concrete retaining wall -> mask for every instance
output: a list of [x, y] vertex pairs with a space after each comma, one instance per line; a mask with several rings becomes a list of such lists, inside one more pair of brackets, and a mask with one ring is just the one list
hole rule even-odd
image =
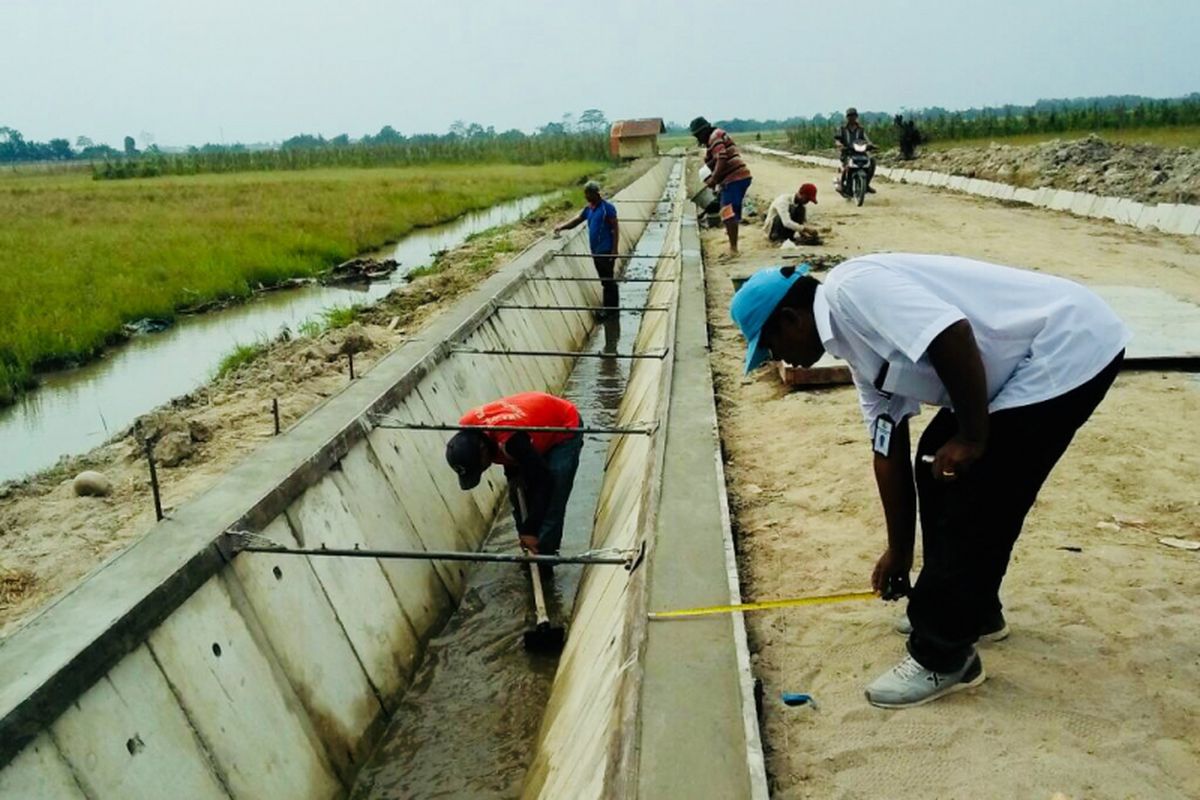
[[[945, 188], [979, 196], [1011, 201], [1070, 213], [1076, 216], [1108, 220], [1145, 230], [1151, 230], [1180, 235], [1200, 235], [1200, 206], [1181, 204], [1143, 204], [1129, 199], [1047, 188], [1033, 190], [1000, 183], [920, 170], [879, 166], [876, 175], [893, 181]], [[836, 159], [804, 155], [753, 145], [745, 145], [747, 151], [835, 169], [841, 165]]]
[[[536, 350], [576, 350], [591, 328], [591, 312], [503, 310], [499, 304], [596, 305], [600, 289], [593, 283], [527, 281], [537, 275], [586, 275], [591, 269], [584, 232], [534, 245], [403, 347], [229, 473], [216, 487], [182, 507], [0, 645], [0, 797], [154, 797], [317, 798], [342, 796], [408, 686], [427, 639], [452, 611], [463, 591], [464, 569], [454, 563], [315, 558], [227, 552], [223, 532], [254, 529], [286, 545], [407, 549], [476, 549], [488, 529], [503, 487], [495, 470], [472, 493], [461, 492], [441, 453], [448, 434], [375, 428], [370, 421], [378, 413], [409, 421], [454, 422], [466, 408], [515, 390], [558, 390], [568, 375], [573, 359], [453, 354], [452, 346]], [[645, 201], [659, 198], [672, 165], [667, 158], [615, 198], [623, 217], [645, 218]], [[635, 464], [647, 437], [627, 437], [610, 462]], [[645, 471], [621, 468], [622, 493], [640, 494]], [[630, 512], [611, 510], [602, 514], [608, 531]], [[622, 230], [636, 238], [644, 225], [628, 221]], [[590, 636], [574, 638], [582, 646], [604, 645]], [[579, 259], [551, 258], [558, 251], [581, 254]]]

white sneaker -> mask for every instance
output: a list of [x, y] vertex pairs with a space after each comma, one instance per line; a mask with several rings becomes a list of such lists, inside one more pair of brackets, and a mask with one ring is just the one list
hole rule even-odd
[[874, 706], [885, 708], [904, 708], [917, 706], [954, 692], [980, 685], [986, 678], [978, 653], [972, 652], [963, 668], [952, 673], [941, 673], [926, 669], [910, 655], [872, 682], [865, 690], [867, 701]]
[[[990, 620], [988, 626], [991, 630], [980, 633], [978, 640], [982, 642], [998, 642], [1008, 638], [1011, 632], [1005, 618], [1001, 615], [996, 619]], [[896, 622], [894, 628], [896, 633], [907, 636], [913, 632], [912, 624], [908, 616], [904, 614]]]

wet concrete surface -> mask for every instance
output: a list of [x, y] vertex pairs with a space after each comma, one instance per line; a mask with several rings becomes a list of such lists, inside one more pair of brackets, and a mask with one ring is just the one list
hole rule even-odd
[[0, 483], [52, 466], [62, 456], [82, 453], [100, 445], [141, 415], [176, 397], [194, 390], [212, 378], [222, 358], [238, 345], [273, 339], [285, 330], [296, 331], [299, 325], [331, 308], [376, 302], [405, 281], [408, 271], [429, 264], [437, 253], [460, 245], [469, 235], [518, 220], [540, 206], [549, 195], [527, 197], [467, 215], [444, 225], [421, 229], [373, 255], [394, 258], [401, 265], [387, 280], [356, 286], [311, 286], [259, 295], [247, 303], [199, 315], [182, 317], [163, 333], [138, 336], [109, 352], [104, 358], [78, 368], [40, 375], [43, 384], [0, 412]]
[[[351, 796], [356, 800], [395, 800], [413, 798], [519, 797], [559, 661], [557, 654], [535, 654], [524, 651], [521, 634], [533, 625], [533, 601], [528, 569], [517, 565], [475, 565], [460, 607], [439, 635], [432, 639], [420, 667], [377, 751], [363, 768]], [[576, 403], [587, 426], [614, 426], [631, 367], [629, 359], [581, 358], [561, 394]], [[610, 437], [590, 434], [586, 439], [568, 508], [561, 553], [573, 553], [588, 550]], [[632, 352], [641, 316], [627, 313], [613, 315], [598, 326], [582, 351]], [[568, 623], [583, 566], [557, 566], [552, 579], [544, 582], [551, 619], [555, 625]], [[503, 508], [482, 548], [490, 552], [516, 552], [517, 539], [510, 510]], [[625, 307], [645, 306], [650, 283], [622, 283], [620, 302]], [[636, 252], [659, 254], [666, 225], [653, 222], [642, 237]], [[652, 277], [656, 261], [632, 260], [625, 274], [630, 277]]]

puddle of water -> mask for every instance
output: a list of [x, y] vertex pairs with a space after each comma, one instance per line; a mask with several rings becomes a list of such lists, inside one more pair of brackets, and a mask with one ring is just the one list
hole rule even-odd
[[275, 337], [285, 328], [293, 331], [328, 308], [375, 302], [403, 282], [408, 271], [430, 263], [436, 253], [458, 246], [471, 234], [516, 221], [538, 208], [550, 195], [536, 195], [471, 213], [444, 225], [422, 229], [374, 255], [394, 258], [402, 265], [388, 280], [354, 287], [313, 286], [264, 294], [231, 308], [179, 319], [177, 324], [162, 333], [137, 337], [107, 354], [105, 358], [79, 368], [43, 375], [43, 385], [0, 412], [0, 483], [52, 466], [62, 456], [83, 453], [101, 444], [140, 415], [209, 381], [223, 357], [237, 346]]
[[[518, 798], [557, 669], [558, 656], [526, 653], [521, 635], [532, 623], [532, 592], [527, 569], [510, 563], [473, 566], [462, 603], [440, 634], [431, 641], [414, 682], [408, 689], [378, 749], [363, 768], [351, 796], [356, 800], [395, 800], [413, 798], [485, 797]], [[576, 403], [587, 425], [614, 426], [631, 365], [630, 360], [579, 358], [562, 395]], [[561, 552], [568, 553], [588, 550], [610, 437], [586, 436], [567, 513]], [[570, 615], [583, 567], [561, 565], [544, 585], [552, 622], [562, 624]], [[583, 349], [632, 352], [641, 317], [623, 313], [597, 328]], [[505, 507], [499, 514], [482, 549], [491, 552], [514, 552], [517, 543], [510, 511]], [[651, 224], [640, 241], [636, 252], [660, 253], [667, 226]], [[650, 284], [621, 284], [621, 304], [631, 307], [645, 305]], [[656, 261], [632, 260], [627, 276], [651, 277]]]

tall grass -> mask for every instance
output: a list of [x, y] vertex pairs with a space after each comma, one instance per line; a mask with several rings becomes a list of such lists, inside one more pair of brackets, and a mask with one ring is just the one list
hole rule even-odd
[[[1097, 132], [1125, 141], [1152, 138], [1154, 130], [1162, 128], [1194, 128], [1200, 125], [1200, 99], [1187, 98], [1179, 100], [1149, 101], [1131, 106], [1104, 106], [1097, 104], [1047, 110], [1007, 108], [1003, 110], [986, 109], [972, 114], [957, 113], [917, 114], [913, 116], [927, 144], [945, 141], [955, 142], [1000, 139], [1022, 136], [1040, 136], [1044, 139]], [[805, 150], [830, 149], [836, 126], [825, 122], [802, 124], [787, 130], [787, 141], [794, 149]], [[872, 141], [884, 148], [898, 145], [899, 133], [890, 120], [872, 114], [873, 119], [866, 123]]]
[[426, 140], [418, 139], [395, 143], [291, 148], [256, 151], [199, 151], [183, 154], [146, 153], [132, 158], [119, 158], [93, 164], [94, 178], [109, 179], [255, 171], [279, 171], [337, 167], [417, 166], [434, 164], [507, 163], [534, 165], [573, 160], [603, 161], [610, 159], [608, 138], [603, 135], [577, 134], [558, 136], [525, 136], [518, 138], [497, 137], [474, 139], [435, 138]]
[[508, 165], [443, 165], [417, 168], [331, 169], [95, 182], [85, 175], [7, 176], [0, 179], [0, 399], [25, 387], [34, 368], [83, 360], [119, 336], [123, 322], [144, 317], [172, 317], [180, 308], [217, 298], [247, 296], [257, 284], [273, 284], [290, 277], [315, 275], [336, 262], [395, 239], [420, 226], [432, 225], [496, 203], [573, 184], [606, 166], [602, 163], [575, 161], [534, 166]]

